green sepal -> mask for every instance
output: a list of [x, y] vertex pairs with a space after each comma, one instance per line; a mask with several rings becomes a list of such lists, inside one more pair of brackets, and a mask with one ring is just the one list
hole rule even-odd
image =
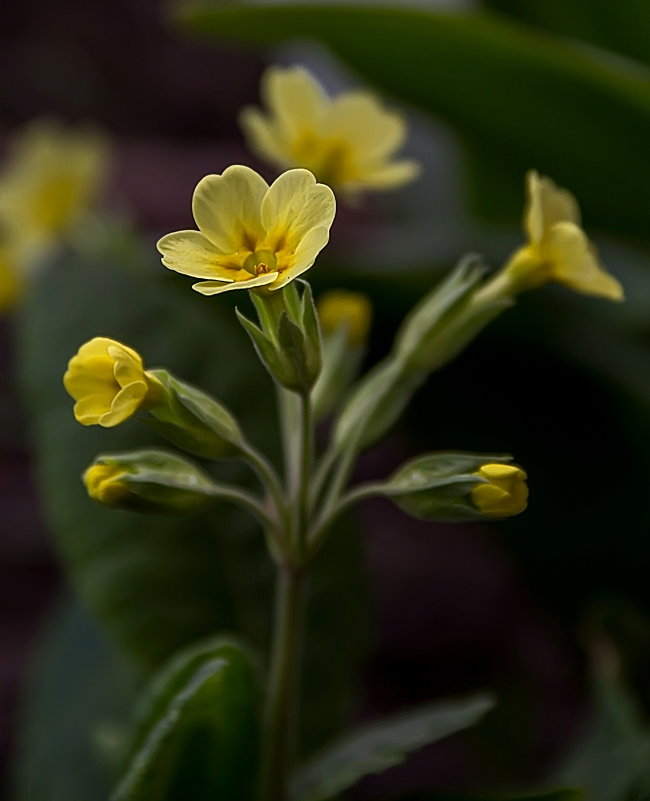
[[486, 480], [475, 474], [487, 463], [509, 464], [513, 458], [508, 455], [491, 455], [454, 452], [439, 452], [416, 457], [398, 469], [381, 487], [380, 493], [390, 497], [396, 505], [413, 517], [426, 520], [456, 522], [480, 519], [484, 516], [472, 502], [470, 496], [471, 490]]
[[101, 454], [93, 461], [93, 466], [106, 466], [114, 469], [115, 478], [111, 480], [122, 488], [123, 492], [110, 493], [109, 500], [101, 501], [110, 506], [143, 513], [166, 514], [192, 514], [203, 510], [214, 502], [219, 497], [219, 487], [202, 469], [187, 460], [175, 454], [159, 449], [145, 449], [118, 453]]
[[244, 437], [236, 420], [226, 407], [206, 393], [180, 380], [164, 369], [155, 369], [148, 372], [160, 382], [163, 389], [160, 402], [149, 408], [142, 419], [160, 434], [178, 447], [194, 455], [209, 459], [232, 458], [238, 456], [244, 444]]
[[322, 338], [322, 368], [317, 381], [312, 391], [312, 402], [315, 420], [320, 420], [329, 414], [339, 403], [357, 376], [364, 352], [363, 347], [354, 347], [350, 346], [348, 330], [344, 325]]

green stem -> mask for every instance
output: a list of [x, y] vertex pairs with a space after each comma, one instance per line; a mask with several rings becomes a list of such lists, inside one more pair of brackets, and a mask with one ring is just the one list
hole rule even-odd
[[297, 546], [299, 559], [303, 558], [309, 524], [310, 510], [310, 484], [313, 456], [313, 428], [312, 407], [309, 391], [301, 394], [301, 429], [300, 452], [300, 465], [297, 501], [298, 522], [297, 531]]
[[300, 673], [304, 604], [304, 575], [301, 569], [284, 564], [279, 567], [277, 577], [275, 616], [269, 682], [267, 690], [262, 745], [261, 794], [260, 801], [287, 801], [290, 777], [298, 736], [298, 724]]

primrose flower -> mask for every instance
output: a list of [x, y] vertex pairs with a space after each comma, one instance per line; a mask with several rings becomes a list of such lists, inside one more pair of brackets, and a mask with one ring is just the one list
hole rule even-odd
[[22, 287], [18, 272], [16, 268], [16, 262], [11, 249], [7, 245], [0, 244], [0, 313], [10, 308], [15, 305], [22, 291]]
[[482, 466], [475, 474], [487, 482], [478, 484], [471, 490], [471, 497], [472, 501], [482, 514], [488, 517], [495, 517], [502, 518], [516, 515], [524, 511], [527, 505], [528, 489], [526, 482], [526, 474], [521, 468], [511, 464], [495, 463], [489, 463]]
[[362, 189], [380, 190], [401, 186], [419, 174], [419, 164], [411, 160], [394, 160], [394, 155], [406, 139], [406, 125], [401, 115], [384, 109], [372, 93], [360, 90], [346, 92], [329, 99], [323, 88], [307, 70], [299, 66], [286, 68], [270, 67], [262, 78], [261, 93], [267, 112], [250, 107], [244, 109], [239, 120], [252, 148], [261, 156], [281, 168], [302, 167], [309, 169], [321, 180], [339, 189], [353, 193]]
[[67, 129], [53, 120], [36, 120], [14, 142], [7, 162], [0, 174], [0, 219], [10, 234], [36, 246], [43, 246], [68, 234], [89, 209], [104, 177], [107, 163], [107, 150], [103, 139], [92, 131]]
[[97, 337], [84, 344], [70, 361], [64, 377], [64, 387], [75, 401], [74, 414], [77, 421], [83, 425], [99, 425], [103, 427], [113, 427], [129, 418], [140, 408], [145, 408], [157, 400], [162, 390], [158, 381], [154, 376], [144, 370], [141, 356], [129, 347], [115, 340], [103, 337]]
[[372, 317], [372, 305], [366, 296], [360, 293], [342, 290], [333, 290], [323, 294], [319, 299], [317, 306], [322, 330], [324, 334], [333, 333], [341, 327], [346, 327], [348, 343], [355, 348], [365, 344]]
[[260, 175], [248, 167], [237, 165], [228, 168], [220, 175], [208, 175], [200, 181], [195, 190], [192, 203], [193, 214], [199, 230], [180, 231], [166, 235], [157, 244], [164, 265], [172, 270], [204, 280], [192, 287], [206, 296], [237, 289], [279, 290], [312, 266], [318, 254], [328, 241], [336, 207], [334, 195], [330, 188], [317, 182], [309, 171], [302, 169], [289, 170], [278, 177], [270, 187]]
[[526, 177], [527, 196], [523, 223], [528, 242], [511, 257], [503, 275], [515, 292], [534, 287], [550, 281], [557, 281], [578, 292], [618, 301], [623, 299], [623, 288], [617, 279], [607, 272], [599, 262], [597, 252], [581, 228], [579, 207], [573, 195], [567, 190], [557, 187], [551, 179], [539, 176], [537, 172], [531, 170]]
[[129, 489], [121, 479], [126, 475], [127, 471], [121, 465], [102, 463], [97, 463], [90, 466], [83, 474], [83, 481], [90, 498], [104, 504], [111, 505], [117, 504], [129, 494]]

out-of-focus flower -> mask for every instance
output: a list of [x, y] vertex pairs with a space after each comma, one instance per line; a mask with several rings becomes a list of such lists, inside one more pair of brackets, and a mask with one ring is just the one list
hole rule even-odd
[[53, 247], [72, 233], [90, 209], [104, 178], [107, 164], [107, 148], [102, 136], [88, 130], [67, 128], [52, 120], [38, 120], [33, 122], [16, 138], [0, 171], [0, 309], [9, 307], [17, 301], [37, 264]]
[[140, 408], [158, 400], [161, 390], [159, 381], [144, 369], [141, 357], [136, 351], [115, 340], [103, 337], [96, 337], [83, 345], [70, 361], [64, 377], [64, 386], [75, 401], [74, 414], [77, 421], [83, 425], [100, 425], [104, 427], [112, 427], [126, 420]]
[[550, 281], [557, 281], [578, 292], [618, 301], [624, 298], [623, 288], [617, 279], [607, 272], [599, 262], [597, 252], [581, 227], [579, 206], [573, 195], [567, 190], [557, 187], [551, 179], [539, 176], [537, 172], [531, 170], [526, 177], [527, 198], [524, 213], [524, 229], [529, 241], [512, 256], [503, 273], [503, 278], [508, 284], [512, 293], [535, 287]]
[[487, 482], [476, 485], [471, 491], [471, 497], [472, 501], [482, 514], [488, 517], [496, 517], [500, 518], [518, 515], [526, 509], [528, 496], [528, 488], [526, 482], [526, 473], [517, 465], [498, 463], [490, 463], [482, 466], [476, 475]]
[[319, 299], [317, 305], [322, 331], [326, 335], [334, 332], [341, 328], [345, 328], [348, 342], [352, 347], [359, 347], [365, 344], [372, 317], [372, 307], [370, 301], [364, 294], [345, 290], [332, 290], [322, 295]]
[[287, 68], [270, 67], [262, 78], [261, 93], [267, 112], [251, 107], [245, 108], [241, 115], [241, 124], [252, 148], [263, 157], [281, 168], [303, 167], [312, 171], [318, 178], [338, 190], [353, 193], [366, 189], [375, 190], [390, 189], [403, 185], [419, 174], [419, 164], [412, 160], [393, 158], [406, 139], [406, 125], [401, 114], [386, 110], [372, 93], [362, 90], [345, 92], [334, 98], [329, 98], [314, 77], [304, 68], [295, 66]]
[[204, 280], [192, 286], [205, 296], [236, 289], [280, 289], [312, 266], [319, 252], [327, 243], [336, 208], [334, 194], [328, 186], [318, 183], [309, 171], [302, 169], [289, 170], [278, 177], [270, 187], [259, 174], [246, 166], [236, 165], [228, 168], [220, 175], [208, 175], [199, 182], [193, 196], [193, 214], [199, 230], [180, 231], [166, 235], [158, 242], [163, 264], [172, 270]]

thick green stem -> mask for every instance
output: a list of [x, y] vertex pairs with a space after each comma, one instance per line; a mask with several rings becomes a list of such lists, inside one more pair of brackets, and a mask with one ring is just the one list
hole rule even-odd
[[298, 520], [296, 541], [299, 559], [303, 559], [309, 523], [310, 511], [310, 484], [313, 456], [313, 430], [312, 407], [309, 393], [304, 393], [301, 397], [301, 434], [299, 479], [297, 499], [297, 516]]
[[275, 616], [270, 671], [266, 697], [262, 749], [261, 792], [260, 801], [287, 801], [290, 777], [298, 736], [298, 719], [304, 603], [304, 571], [285, 564], [279, 567], [277, 577]]

